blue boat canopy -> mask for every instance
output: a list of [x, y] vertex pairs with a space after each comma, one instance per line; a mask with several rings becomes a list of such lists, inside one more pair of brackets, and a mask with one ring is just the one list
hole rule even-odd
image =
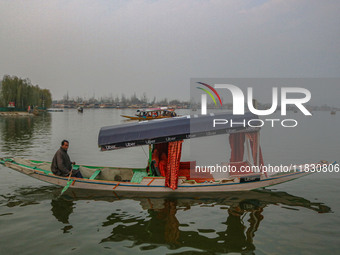
[[207, 115], [190, 115], [163, 119], [159, 119], [148, 121], [137, 122], [126, 124], [104, 127], [100, 130], [98, 138], [98, 144], [102, 151], [137, 146], [169, 142], [198, 137], [222, 134], [228, 134], [242, 132], [257, 132], [260, 128], [254, 126], [261, 126], [258, 116], [249, 112], [243, 115], [234, 115], [227, 113], [211, 113]]

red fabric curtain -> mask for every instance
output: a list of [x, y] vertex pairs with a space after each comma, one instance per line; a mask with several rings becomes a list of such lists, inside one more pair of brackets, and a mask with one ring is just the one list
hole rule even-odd
[[160, 172], [163, 177], [165, 177], [166, 176], [167, 168], [168, 157], [166, 153], [162, 153], [160, 158], [159, 167]]
[[178, 181], [178, 177], [180, 162], [182, 146], [182, 141], [176, 141], [174, 142], [169, 142], [168, 145], [168, 155], [167, 166], [165, 182], [165, 186], [169, 187], [174, 190], [177, 188]]
[[166, 153], [167, 155], [168, 149], [168, 143], [158, 143], [160, 144], [156, 144], [155, 143], [154, 148], [158, 150], [160, 157], [162, 153]]
[[[250, 141], [250, 142], [252, 153], [253, 160], [255, 165], [257, 165], [257, 158], [258, 142], [259, 144], [258, 137], [258, 133], [254, 132], [252, 133], [246, 133], [247, 137]], [[264, 164], [263, 159], [261, 148], [260, 146], [259, 149], [259, 165], [263, 165]]]
[[245, 134], [243, 133], [235, 133], [229, 135], [229, 141], [231, 148], [231, 153], [230, 162], [239, 162], [243, 161], [244, 152], [244, 148]]

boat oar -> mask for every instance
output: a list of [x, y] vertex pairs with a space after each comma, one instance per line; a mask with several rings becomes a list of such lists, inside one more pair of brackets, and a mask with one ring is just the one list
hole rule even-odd
[[73, 180], [70, 180], [70, 176], [71, 178], [73, 168], [72, 168], [69, 175], [68, 180], [66, 185], [61, 192], [60, 196], [69, 188], [72, 183]]

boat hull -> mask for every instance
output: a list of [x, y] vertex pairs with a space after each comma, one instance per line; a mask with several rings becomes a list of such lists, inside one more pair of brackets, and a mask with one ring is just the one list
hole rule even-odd
[[[69, 188], [107, 191], [128, 192], [147, 192], [170, 193], [180, 193], [217, 192], [246, 191], [275, 185], [289, 181], [311, 174], [311, 172], [298, 171], [271, 177], [265, 177], [262, 175], [260, 180], [240, 183], [240, 178], [229, 179], [224, 182], [216, 182], [194, 183], [188, 182], [185, 177], [179, 177], [178, 182], [178, 189], [173, 190], [168, 187], [165, 187], [165, 177], [144, 177], [140, 183], [136, 183], [120, 181], [95, 180], [71, 177], [72, 183]], [[47, 171], [36, 169], [28, 166], [26, 167], [13, 162], [8, 161], [3, 163], [6, 167], [10, 168], [34, 178], [54, 185], [65, 186], [69, 179], [66, 177], [57, 176]]]

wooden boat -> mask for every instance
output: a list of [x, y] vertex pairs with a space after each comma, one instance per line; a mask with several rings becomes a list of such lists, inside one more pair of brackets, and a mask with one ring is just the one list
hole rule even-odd
[[175, 110], [167, 107], [161, 107], [159, 108], [152, 108], [142, 109], [138, 109], [135, 115], [136, 116], [121, 115], [121, 116], [130, 120], [149, 120], [156, 119], [169, 118], [177, 116]]
[[47, 112], [63, 112], [63, 109], [57, 109], [49, 108], [51, 109], [47, 109]]
[[77, 109], [77, 110], [79, 113], [83, 113], [83, 107], [79, 106]]
[[[103, 127], [99, 132], [98, 143], [102, 151], [106, 151], [143, 145], [149, 145], [149, 159], [148, 166], [138, 169], [115, 167], [104, 167], [80, 165], [78, 166], [84, 178], [71, 177], [72, 183], [71, 188], [114, 191], [119, 192], [138, 192], [177, 193], [219, 192], [251, 190], [278, 184], [311, 174], [311, 169], [316, 170], [329, 165], [328, 161], [315, 164], [304, 164], [299, 167], [290, 166], [287, 171], [270, 174], [264, 171], [261, 149], [259, 143], [259, 128], [241, 125], [241, 119], [246, 119], [245, 123], [258, 117], [250, 113], [237, 117], [224, 113], [199, 116], [186, 116], [152, 121], [138, 122], [115, 126]], [[231, 166], [235, 171], [226, 173], [223, 177], [216, 179], [209, 173], [196, 173], [195, 161], [189, 162], [181, 162], [180, 158], [183, 140], [198, 137], [209, 136], [219, 134], [228, 134], [231, 147], [231, 157], [229, 163], [222, 163], [221, 166]], [[0, 162], [6, 166], [40, 180], [65, 187], [68, 181], [68, 177], [55, 176], [50, 170], [50, 162], [13, 158], [3, 158]], [[159, 168], [154, 167], [155, 150], [167, 152], [167, 163], [158, 162]], [[220, 119], [233, 118], [235, 125], [217, 125], [213, 128], [211, 124], [215, 118]], [[244, 149], [248, 150], [248, 159], [244, 161]], [[260, 171], [248, 170], [255, 165]], [[242, 167], [247, 170], [242, 172]], [[250, 157], [253, 162], [249, 163]], [[162, 172], [161, 166], [165, 167]], [[244, 143], [249, 146], [244, 147]]]

